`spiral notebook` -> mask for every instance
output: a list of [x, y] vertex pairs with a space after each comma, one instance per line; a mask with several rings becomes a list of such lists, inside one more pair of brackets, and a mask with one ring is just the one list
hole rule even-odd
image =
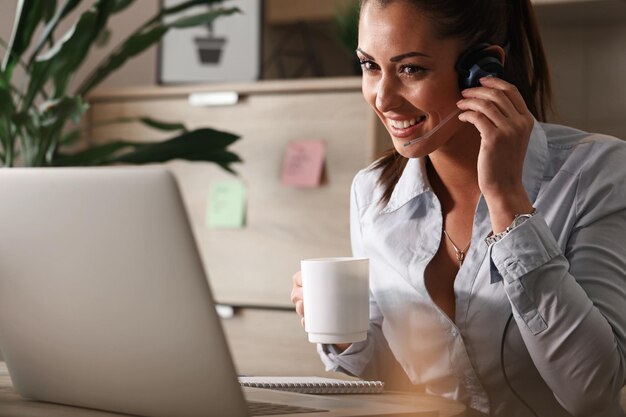
[[310, 394], [375, 394], [384, 392], [384, 382], [378, 381], [346, 380], [318, 377], [294, 377], [272, 376], [261, 376], [257, 377], [239, 377], [240, 385], [244, 387], [263, 388]]

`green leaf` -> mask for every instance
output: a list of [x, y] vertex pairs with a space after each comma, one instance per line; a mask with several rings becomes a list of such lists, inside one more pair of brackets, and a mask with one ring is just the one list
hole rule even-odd
[[165, 122], [160, 120], [157, 120], [153, 118], [146, 117], [142, 117], [137, 119], [144, 124], [154, 129], [164, 131], [180, 131], [187, 132], [187, 129], [184, 124], [180, 123]]
[[25, 166], [34, 166], [37, 153], [39, 149], [39, 114], [31, 109], [27, 111], [20, 111], [13, 114], [12, 123], [16, 132], [16, 135], [19, 139], [22, 164]]
[[112, 13], [118, 13], [122, 11], [134, 3], [134, 0], [114, 0], [114, 5], [112, 9]]
[[76, 123], [78, 123], [88, 108], [87, 104], [83, 102], [82, 97], [78, 96], [76, 97], [65, 97], [58, 99], [45, 102], [41, 105], [39, 111], [41, 115], [39, 123], [38, 142], [34, 164], [38, 166], [47, 165], [51, 165], [62, 135], [62, 130], [68, 120], [71, 119]]
[[237, 8], [230, 8], [228, 9], [218, 9], [197, 15], [181, 18], [169, 24], [158, 23], [148, 29], [141, 30], [132, 34], [106, 61], [95, 69], [86, 79], [77, 90], [77, 94], [84, 95], [106, 78], [111, 73], [123, 65], [130, 58], [137, 55], [159, 41], [167, 32], [171, 27], [182, 28], [209, 23], [213, 21], [220, 16], [225, 15], [229, 15], [241, 11]]
[[104, 63], [97, 68], [83, 83], [77, 90], [77, 94], [84, 95], [103, 80], [111, 73], [120, 67], [130, 58], [141, 53], [154, 43], [158, 42], [167, 31], [167, 28], [161, 27], [156, 27], [144, 33], [136, 33], [130, 36], [119, 49], [112, 53]]
[[107, 28], [106, 28], [100, 32], [97, 37], [95, 42], [95, 46], [99, 48], [101, 48], [107, 46], [110, 40], [111, 36], [111, 31]]
[[12, 74], [15, 66], [29, 46], [33, 34], [39, 23], [44, 17], [46, 11], [45, 2], [48, 0], [19, 0], [10, 43], [2, 65], [2, 71], [4, 71], [8, 80], [12, 79]]
[[242, 11], [238, 8], [232, 8], [230, 9], [219, 9], [191, 16], [182, 17], [167, 25], [169, 27], [180, 29], [191, 27], [195, 27], [200, 25], [207, 24], [212, 22], [219, 16], [227, 15], [231, 15]]
[[55, 124], [59, 122], [65, 123], [68, 118], [77, 123], [79, 123], [82, 117], [88, 109], [89, 107], [88, 103], [85, 103], [81, 96], [71, 97], [64, 96], [63, 98], [50, 100], [44, 102], [38, 107], [41, 114], [41, 124], [46, 125]]
[[123, 117], [99, 120], [91, 125], [94, 127], [99, 127], [114, 124], [136, 123], [138, 122], [143, 124], [156, 130], [167, 131], [187, 131], [187, 129], [182, 123], [172, 122], [167, 122], [144, 116], [145, 117]]
[[229, 165], [241, 161], [238, 155], [225, 149], [225, 148], [240, 138], [236, 135], [208, 128], [204, 128], [189, 132], [165, 141], [150, 143], [142, 143], [120, 140], [99, 145], [71, 154], [58, 153], [54, 160], [54, 165], [65, 166], [106, 165], [116, 163], [142, 164], [151, 163], [160, 163], [175, 159], [183, 159], [193, 161], [208, 161], [216, 163], [226, 170], [235, 173]]
[[60, 21], [76, 7], [80, 2], [80, 0], [67, 0], [62, 7], [56, 10], [54, 15], [46, 25], [34, 49], [29, 62], [29, 66], [30, 66], [46, 43], [52, 36]]
[[77, 23], [49, 50], [44, 54], [38, 57], [33, 65], [29, 86], [23, 104], [23, 108], [29, 108], [35, 97], [51, 77], [54, 79], [55, 89], [54, 97], [61, 97], [64, 93], [69, 78], [85, 58], [90, 47], [107, 21], [112, 3], [103, 0], [97, 2], [95, 6], [81, 15]]
[[53, 162], [54, 166], [88, 166], [108, 164], [114, 155], [124, 149], [130, 148], [143, 145], [125, 141], [115, 141], [100, 145], [92, 146], [88, 149], [70, 154], [57, 153]]
[[213, 4], [219, 4], [224, 0], [189, 0], [176, 5], [166, 8], [162, 8], [159, 13], [155, 16], [143, 26], [148, 26], [162, 20], [165, 16], [179, 13], [189, 9], [193, 7], [200, 6], [210, 6]]
[[[174, 159], [197, 160], [206, 160], [206, 158], [215, 155], [240, 138], [236, 135], [208, 128], [202, 128], [190, 132], [184, 133], [177, 137], [164, 141], [147, 144], [137, 149], [132, 154], [123, 154], [113, 160], [113, 162], [121, 162], [137, 164], [159, 162], [163, 162]], [[227, 162], [236, 162], [234, 161], [224, 161]]]
[[44, 6], [43, 15], [43, 20], [46, 24], [47, 23], [54, 17], [57, 6], [57, 1], [55, 0], [48, 0], [43, 2], [43, 8]]
[[0, 143], [3, 153], [1, 160], [6, 162], [5, 158], [8, 154], [9, 158], [8, 163], [10, 166], [13, 152], [13, 138], [14, 128], [12, 123], [12, 119], [15, 109], [11, 92], [11, 87], [4, 73], [0, 71]]
[[11, 94], [11, 86], [3, 72], [0, 72], [0, 115], [2, 116], [11, 115], [14, 110], [13, 100]]

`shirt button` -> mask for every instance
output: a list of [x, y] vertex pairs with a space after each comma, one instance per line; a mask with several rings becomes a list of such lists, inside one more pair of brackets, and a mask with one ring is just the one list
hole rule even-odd
[[451, 331], [451, 333], [453, 337], [457, 337], [458, 335], [458, 330], [455, 328], [454, 327]]

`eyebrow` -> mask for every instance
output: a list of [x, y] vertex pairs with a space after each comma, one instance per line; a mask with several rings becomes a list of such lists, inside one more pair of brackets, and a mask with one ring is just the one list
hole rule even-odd
[[[391, 58], [390, 59], [391, 62], [398, 62], [411, 57], [424, 57], [431, 58], [431, 56], [421, 52], [409, 52], [407, 53], [395, 56]], [[356, 50], [366, 56], [366, 58], [374, 60], [373, 59], [373, 57], [368, 54], [358, 47]]]

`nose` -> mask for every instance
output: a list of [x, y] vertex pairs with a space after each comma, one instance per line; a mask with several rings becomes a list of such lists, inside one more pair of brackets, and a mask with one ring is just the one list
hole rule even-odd
[[376, 98], [375, 103], [378, 110], [382, 112], [386, 112], [395, 109], [401, 105], [402, 99], [396, 80], [392, 77], [384, 76], [378, 80], [376, 91]]

